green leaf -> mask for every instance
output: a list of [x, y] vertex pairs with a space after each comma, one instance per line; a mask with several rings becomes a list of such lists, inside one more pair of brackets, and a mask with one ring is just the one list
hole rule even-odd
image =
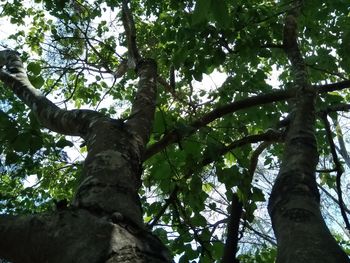
[[212, 160], [217, 160], [219, 156], [220, 157], [219, 153], [221, 148], [222, 148], [222, 144], [221, 146], [217, 141], [213, 140], [210, 138], [208, 138], [207, 146], [204, 151], [204, 158], [208, 158]]
[[321, 178], [321, 182], [322, 184], [326, 184], [329, 188], [334, 188], [336, 184], [336, 177], [331, 175], [328, 173], [321, 173], [320, 178]]
[[218, 180], [226, 185], [227, 188], [230, 188], [234, 186], [238, 186], [242, 181], [243, 180], [242, 176], [243, 176], [240, 172], [238, 167], [236, 166], [232, 166], [231, 168], [219, 169], [217, 169], [217, 172]]
[[24, 153], [29, 151], [30, 149], [30, 140], [31, 134], [26, 132], [25, 133], [21, 133], [17, 136], [15, 140], [12, 144], [13, 149], [18, 152], [22, 152]]
[[201, 155], [201, 149], [202, 151], [201, 145], [199, 142], [191, 140], [187, 140], [183, 143], [182, 144], [183, 150], [184, 150], [186, 155], [189, 160], [194, 160], [198, 159]]
[[350, 28], [349, 30], [350, 26], [349, 24], [349, 28], [346, 29], [343, 35], [342, 40], [341, 48], [339, 51], [340, 55], [340, 64], [345, 71], [349, 72], [350, 70], [350, 59], [348, 55], [350, 52]]
[[172, 175], [172, 169], [167, 161], [163, 161], [162, 163], [157, 164], [152, 167], [151, 174], [152, 178], [154, 178], [158, 183], [159, 181], [159, 187], [165, 191], [169, 191], [171, 187], [171, 185], [169, 182], [170, 179]]
[[213, 255], [215, 259], [220, 259], [222, 257], [224, 248], [224, 244], [221, 242], [215, 242], [212, 247], [213, 251]]
[[163, 242], [166, 242], [167, 240], [167, 231], [161, 228], [158, 228], [154, 230], [153, 233], [157, 235]]
[[71, 142], [63, 138], [60, 139], [60, 140], [56, 142], [56, 147], [61, 148], [67, 147], [71, 147], [75, 145]]
[[158, 136], [159, 136], [165, 132], [166, 128], [166, 116], [165, 112], [161, 111], [156, 111], [154, 121], [153, 128], [153, 132]]
[[202, 182], [201, 178], [197, 175], [193, 175], [193, 176], [190, 183], [190, 191], [193, 193], [198, 193], [202, 191]]
[[6, 154], [6, 157], [5, 164], [8, 165], [17, 163], [20, 159], [19, 155], [18, 155], [14, 152], [10, 152]]
[[33, 74], [34, 75], [39, 75], [41, 71], [42, 68], [41, 67], [40, 63], [36, 62], [30, 62], [27, 66], [27, 70]]
[[219, 28], [225, 29], [229, 28], [230, 22], [230, 18], [231, 20], [228, 10], [228, 6], [225, 0], [214, 0], [216, 1], [212, 1], [211, 7], [211, 11], [215, 20], [218, 24]]
[[33, 135], [31, 135], [30, 140], [30, 152], [33, 153], [37, 152], [38, 150], [42, 148], [43, 144], [43, 141], [41, 136]]
[[187, 244], [184, 246], [185, 256], [186, 254], [186, 259], [187, 261], [185, 262], [191, 262], [188, 260], [192, 260], [197, 258], [198, 256], [198, 252], [192, 248], [193, 247], [189, 244]]
[[192, 219], [192, 223], [197, 226], [205, 226], [207, 223], [207, 221], [205, 217], [200, 214], [195, 214]]
[[38, 76], [34, 77], [30, 76], [29, 79], [31, 83], [35, 88], [39, 89], [44, 85], [45, 81], [42, 76]]
[[158, 210], [159, 211], [161, 209], [162, 205], [162, 203], [158, 202], [153, 202], [149, 207], [147, 211], [148, 212], [152, 214], [156, 214]]
[[213, 60], [214, 66], [216, 66], [220, 65], [224, 62], [226, 58], [226, 54], [220, 49], [216, 49], [214, 55]]
[[182, 258], [179, 259], [179, 263], [188, 263], [189, 261], [189, 259], [186, 254], [180, 257]]
[[179, 49], [175, 52], [173, 56], [172, 61], [175, 67], [179, 67], [186, 59], [189, 51], [187, 48], [181, 48]]
[[265, 201], [265, 197], [264, 194], [261, 189], [254, 187], [253, 189], [252, 198], [251, 196], [252, 201], [257, 202], [261, 202]]
[[198, 0], [196, 3], [196, 5], [193, 14], [192, 24], [195, 25], [199, 24], [206, 21], [208, 18], [209, 11], [211, 6], [211, 2], [215, 2], [217, 1], [205, 0]]
[[39, 121], [38, 120], [37, 116], [31, 111], [31, 113], [30, 111], [28, 118], [29, 116], [30, 124], [32, 129], [35, 130], [39, 131], [39, 130], [41, 126]]
[[180, 133], [178, 134], [184, 136], [192, 132], [194, 128], [182, 121], [179, 121], [176, 126], [175, 128], [176, 130], [176, 132]]
[[15, 137], [14, 141], [12, 141], [11, 145], [13, 150], [17, 152], [25, 153], [29, 152], [33, 154], [34, 153], [40, 149], [43, 145], [43, 141], [41, 135], [40, 137], [40, 132], [39, 134], [35, 134], [34, 135], [32, 131], [27, 131], [19, 134]]

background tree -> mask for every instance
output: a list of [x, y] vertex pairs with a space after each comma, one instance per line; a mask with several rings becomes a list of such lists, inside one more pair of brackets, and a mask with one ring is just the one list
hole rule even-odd
[[[0, 97], [2, 102], [0, 115], [1, 145], [0, 257], [16, 262], [168, 262], [174, 257], [181, 262], [196, 260], [203, 262], [273, 262], [276, 256], [278, 262], [348, 262], [348, 244], [346, 235], [349, 228], [346, 192], [347, 187], [342, 185], [343, 163], [349, 164], [346, 146], [346, 120], [342, 112], [348, 110], [349, 34], [349, 5], [343, 1], [246, 1], [208, 0], [186, 1], [86, 1], [63, 1], [7, 2], [2, 5], [2, 17], [9, 19], [16, 30], [3, 44], [8, 49], [0, 51], [1, 79], [4, 84]], [[205, 74], [224, 76], [225, 80], [217, 86], [209, 84]], [[264, 201], [269, 194], [268, 209], [276, 239], [271, 230]], [[331, 223], [332, 235], [323, 220], [333, 216]], [[332, 202], [321, 216], [319, 188], [323, 207]], [[278, 74], [278, 83], [271, 84], [268, 79]], [[26, 185], [27, 178], [37, 178], [35, 184]]]

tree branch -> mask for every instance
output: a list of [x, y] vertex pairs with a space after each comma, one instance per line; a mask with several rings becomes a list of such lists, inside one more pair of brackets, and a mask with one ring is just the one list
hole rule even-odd
[[[315, 172], [318, 161], [318, 155], [317, 144], [315, 136], [315, 104], [317, 91], [310, 83], [309, 78], [304, 59], [298, 44], [298, 29], [297, 20], [301, 10], [302, 1], [297, 0], [292, 2], [293, 9], [287, 13], [284, 23], [283, 34], [283, 40], [284, 50], [291, 65], [291, 71], [293, 78], [293, 88], [296, 92], [295, 98], [290, 116], [290, 121], [286, 136], [284, 152], [282, 160], [282, 164], [272, 189], [268, 204], [268, 211], [273, 223], [282, 213], [282, 209], [289, 209], [288, 213], [292, 213], [293, 209], [305, 209], [302, 204], [291, 208], [290, 203], [297, 200], [303, 196], [307, 196], [304, 202], [314, 202], [316, 210], [318, 209], [319, 195], [315, 178]], [[282, 237], [284, 233], [278, 230], [274, 227], [277, 238]], [[291, 223], [289, 230], [294, 229]], [[298, 220], [294, 218], [290, 222]]]
[[[253, 154], [253, 163], [255, 162], [259, 155], [267, 146], [271, 144], [272, 141], [279, 141], [281, 138], [281, 133], [277, 132], [271, 132], [270, 130], [264, 133], [255, 135], [247, 136], [241, 139], [237, 140], [226, 146], [221, 147], [218, 151], [217, 157], [221, 156], [226, 153], [232, 150], [250, 143], [256, 143], [261, 141], [265, 141], [257, 149]], [[154, 218], [151, 223], [148, 224], [148, 228], [153, 228], [157, 223], [168, 207], [173, 201], [176, 197], [179, 190], [180, 190], [177, 184], [162, 207], [159, 212]], [[209, 157], [201, 159], [203, 160], [198, 161], [196, 166], [193, 166], [191, 170], [186, 173], [185, 178], [189, 178], [192, 173], [198, 169], [215, 161], [216, 160], [214, 156]], [[251, 166], [250, 173], [254, 174], [255, 169], [252, 163]]]
[[[200, 118], [189, 124], [189, 127], [193, 129], [187, 133], [183, 135], [179, 133], [176, 129], [170, 131], [166, 134], [157, 142], [149, 146], [144, 155], [143, 159], [146, 160], [155, 154], [159, 152], [169, 145], [195, 133], [199, 129], [206, 126], [206, 125], [215, 120], [228, 114], [231, 114], [239, 110], [247, 109], [248, 108], [267, 104], [286, 100], [296, 96], [296, 89], [291, 89], [289, 90], [280, 90], [264, 94], [261, 94], [237, 101], [231, 103], [217, 108], [205, 114]], [[320, 85], [316, 85], [312, 86], [318, 93], [325, 93], [337, 90], [345, 89], [350, 87], [350, 80], [329, 84]]]
[[135, 68], [139, 78], [138, 88], [135, 99], [132, 105], [131, 114], [129, 119], [126, 123], [129, 127], [134, 135], [137, 136], [136, 140], [140, 148], [140, 152], [142, 152], [147, 142], [148, 142], [152, 127], [155, 112], [157, 84], [157, 63], [152, 59], [142, 59], [139, 53], [136, 42], [136, 32], [135, 25], [131, 11], [128, 6], [128, 0], [123, 0], [122, 5], [122, 20], [125, 31], [128, 50], [128, 64], [129, 68]]
[[250, 230], [255, 234], [271, 244], [273, 246], [277, 246], [277, 243], [274, 237], [271, 237], [264, 233], [262, 233], [256, 230], [247, 222], [245, 222], [244, 226], [248, 228]]
[[185, 134], [180, 134], [176, 129], [172, 130], [166, 134], [156, 143], [150, 146], [146, 151], [144, 155], [144, 160], [146, 160], [163, 149], [170, 144], [191, 135], [201, 128], [204, 127], [211, 122], [227, 114], [258, 105], [262, 105], [287, 99], [291, 97], [295, 94], [293, 91], [287, 91], [278, 91], [270, 93], [253, 96], [246, 99], [240, 100], [215, 109], [193, 122], [189, 124], [190, 130]]
[[176, 185], [170, 195], [166, 200], [165, 198], [165, 202], [164, 204], [155, 216], [152, 221], [148, 225], [147, 223], [147, 228], [151, 230], [158, 222], [165, 212], [167, 208], [168, 208], [171, 203], [174, 203], [176, 198], [177, 198], [177, 194], [179, 190], [179, 187]]
[[[265, 141], [268, 145], [259, 152], [258, 155], [269, 145], [274, 141], [280, 141], [282, 138], [282, 132], [269, 130], [264, 133], [254, 135], [250, 135], [238, 140], [234, 141], [228, 145], [222, 147], [217, 150], [217, 157], [221, 156], [232, 150], [245, 145]], [[214, 157], [207, 158], [203, 159], [199, 164], [201, 167], [215, 161]], [[256, 169], [251, 169], [254, 167], [253, 166], [252, 164], [250, 170], [253, 174], [255, 170]]]
[[347, 230], [350, 231], [350, 224], [347, 216], [345, 207], [344, 202], [342, 196], [341, 181], [341, 177], [344, 171], [344, 170], [339, 160], [338, 156], [336, 152], [335, 144], [333, 140], [329, 122], [327, 118], [327, 114], [323, 114], [323, 119], [327, 136], [331, 151], [332, 155], [333, 161], [335, 165], [337, 173], [336, 178], [336, 184], [337, 192], [339, 203], [339, 205], [343, 219], [345, 223], [346, 227]]
[[325, 110], [324, 108], [323, 112], [327, 113], [327, 114], [331, 112], [342, 111], [349, 111], [350, 109], [350, 104], [336, 104], [338, 105], [334, 105], [328, 106]]
[[350, 157], [347, 150], [345, 143], [344, 138], [341, 127], [340, 126], [337, 119], [336, 121], [335, 119], [334, 124], [336, 127], [336, 134], [339, 146], [339, 149], [338, 147], [336, 148], [337, 150], [343, 158], [347, 166], [350, 168]]
[[62, 110], [44, 96], [41, 92], [34, 88], [28, 79], [27, 75], [22, 62], [17, 52], [9, 50], [0, 51], [0, 67], [6, 66], [6, 70], [3, 68], [0, 69], [0, 80], [4, 82], [33, 112], [44, 127], [56, 132], [67, 135], [79, 136], [84, 137], [86, 133], [87, 128], [91, 122], [98, 118], [102, 117], [102, 115], [94, 111], [88, 110], [70, 110], [72, 111]]
[[[328, 191], [320, 184], [318, 184], [318, 186], [327, 196], [328, 197], [335, 203], [339, 205], [339, 200], [337, 199]], [[350, 215], [350, 210], [345, 206], [344, 205], [344, 209], [348, 215], [349, 213]]]
[[132, 105], [132, 111], [131, 109], [130, 119], [126, 123], [131, 129], [134, 134], [139, 137], [138, 142], [143, 149], [148, 142], [151, 131], [154, 118], [155, 109], [156, 105], [156, 92], [157, 88], [156, 84], [157, 78], [157, 65], [155, 61], [151, 59], [143, 59], [139, 61], [138, 69], [138, 73], [139, 79], [138, 88], [135, 99]]
[[127, 0], [123, 0], [122, 5], [122, 20], [126, 36], [128, 51], [128, 64], [129, 68], [136, 68], [140, 59], [140, 55], [137, 47], [136, 40], [136, 32], [135, 25], [132, 14], [128, 6], [129, 1]]
[[345, 89], [350, 87], [350, 80], [347, 80], [343, 81], [335, 83], [320, 85], [316, 85], [312, 87], [316, 88], [318, 93], [322, 93], [331, 92], [333, 91]]
[[243, 206], [242, 202], [239, 199], [236, 193], [234, 193], [232, 198], [230, 215], [228, 220], [227, 227], [227, 238], [225, 243], [223, 255], [221, 263], [239, 263], [238, 259], [236, 258], [236, 254], [238, 250], [239, 232], [240, 219], [242, 214]]

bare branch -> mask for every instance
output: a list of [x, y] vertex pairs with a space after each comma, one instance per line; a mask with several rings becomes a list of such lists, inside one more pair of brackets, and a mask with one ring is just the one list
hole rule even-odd
[[348, 230], [350, 230], [350, 223], [346, 213], [346, 210], [344, 202], [342, 196], [341, 181], [341, 177], [344, 171], [344, 169], [341, 164], [337, 154], [336, 151], [335, 144], [332, 137], [332, 133], [331, 131], [330, 124], [327, 118], [327, 114], [323, 114], [323, 119], [327, 136], [328, 142], [331, 150], [333, 161], [334, 162], [337, 173], [336, 178], [336, 182], [337, 192], [339, 203], [340, 210], [347, 229]]
[[350, 80], [347, 80], [339, 82], [329, 84], [319, 85], [314, 86], [320, 94], [321, 93], [331, 92], [333, 91], [345, 89], [350, 87]]

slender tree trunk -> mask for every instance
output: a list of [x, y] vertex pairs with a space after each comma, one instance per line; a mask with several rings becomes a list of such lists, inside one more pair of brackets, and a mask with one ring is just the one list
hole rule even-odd
[[[328, 229], [320, 212], [320, 199], [315, 176], [315, 172], [318, 161], [318, 155], [316, 141], [314, 133], [315, 129], [315, 104], [316, 92], [309, 83], [306, 67], [297, 43], [297, 23], [298, 7], [297, 7], [285, 18], [284, 37], [284, 48], [291, 64], [292, 73], [294, 77], [294, 87], [297, 91], [293, 112], [290, 116], [290, 121], [286, 135], [285, 150], [281, 168], [271, 194], [268, 207], [278, 244], [277, 263], [311, 263], [315, 262], [330, 263], [342, 263], [349, 262], [348, 258], [336, 242]], [[299, 1], [295, 1], [295, 6], [301, 6]]]

